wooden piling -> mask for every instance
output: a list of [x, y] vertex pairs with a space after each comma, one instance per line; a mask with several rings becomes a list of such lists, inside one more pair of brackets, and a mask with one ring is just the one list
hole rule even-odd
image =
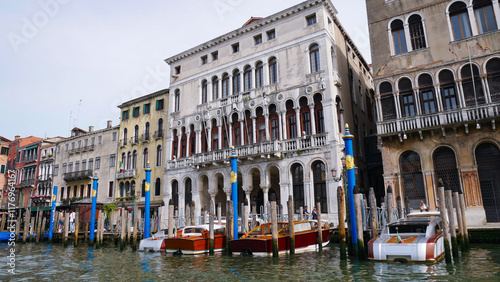
[[276, 201], [272, 201], [271, 204], [271, 225], [272, 239], [272, 243], [273, 257], [276, 258], [279, 256], [278, 241], [278, 229], [277, 218]]
[[[132, 237], [131, 236], [132, 217], [132, 216], [131, 212], [127, 212], [127, 242], [130, 243]], [[143, 238], [145, 238], [145, 235], [147, 234], [144, 234]]]
[[249, 223], [248, 225], [249, 217], [249, 204], [247, 199], [245, 198], [243, 206], [244, 214], [243, 212], [242, 232], [244, 233], [248, 233], [249, 231], [249, 227], [248, 229]]
[[233, 225], [233, 221], [232, 217], [233, 213], [233, 208], [232, 201], [227, 201], [226, 204], [226, 227], [227, 231], [226, 242], [226, 252], [228, 255], [232, 255], [231, 249], [230, 246], [230, 242], [233, 238], [233, 231], [232, 229]]
[[289, 242], [290, 254], [295, 254], [295, 240], [294, 221], [294, 214], [293, 199], [292, 195], [289, 195], [287, 204], [288, 210], [289, 234], [290, 232]]
[[191, 225], [191, 218], [190, 205], [188, 204], [186, 204], [185, 209], [185, 215], [186, 221], [186, 225]]
[[463, 252], [465, 249], [464, 233], [463, 228], [463, 222], [459, 197], [459, 193], [457, 192], [453, 192], [453, 200], [455, 204], [456, 210], [457, 221], [457, 225], [459, 233], [457, 236], [457, 241], [460, 245]]
[[23, 234], [23, 238], [22, 240], [24, 244], [25, 242], [26, 244], [29, 233], [29, 226], [31, 210], [28, 208], [26, 208], [25, 211], [24, 227]]
[[257, 209], [255, 204], [253, 205], [252, 206], [252, 215], [253, 213], [251, 224], [250, 230], [251, 230], [257, 226]]
[[321, 206], [320, 202], [317, 202], [316, 206], [317, 210], [317, 224], [318, 228], [317, 229], [318, 235], [317, 239], [318, 243], [319, 252], [322, 252], [323, 243], [322, 234], [322, 230], [321, 211]]
[[221, 225], [222, 223], [222, 204], [219, 202], [217, 209], [218, 224]]
[[173, 238], [174, 234], [173, 235], [174, 223], [174, 208], [173, 201], [171, 198], [169, 201], [168, 224], [168, 236], [169, 238]]
[[460, 192], [459, 190], [459, 197], [461, 209], [462, 216], [464, 236], [465, 246], [467, 250], [470, 247], [469, 242], [469, 238], [468, 234], [467, 223], [465, 213], [466, 207], [464, 195], [461, 190]]
[[41, 235], [42, 233], [41, 241], [43, 241], [43, 236], [45, 232], [46, 220], [46, 218], [43, 218], [42, 220]]
[[209, 255], [212, 256], [214, 255], [214, 215], [215, 211], [214, 206], [215, 204], [213, 200], [211, 199], [210, 203], [209, 218]]
[[16, 241], [17, 241], [19, 237], [19, 233], [21, 224], [22, 216], [22, 210], [19, 210], [18, 218], [17, 218], [15, 234]]
[[35, 217], [31, 217], [30, 220], [29, 231], [28, 242], [30, 242], [34, 241], [34, 235], [36, 231], [36, 227], [35, 222], [37, 215]]
[[387, 209], [387, 215], [388, 223], [390, 223], [394, 221], [394, 200], [393, 191], [391, 186], [388, 186], [387, 191], [387, 201], [386, 205]]
[[403, 219], [404, 218], [404, 214], [402, 206], [401, 198], [402, 197], [398, 195], [396, 198], [398, 213], [398, 217], [399, 219]]
[[64, 220], [63, 243], [64, 247], [67, 247], [68, 241], [69, 223], [69, 214], [66, 214]]
[[[99, 244], [101, 245], [103, 244], [104, 226], [105, 218], [105, 214], [103, 210], [100, 210], [100, 218], [99, 235]], [[130, 217], [130, 212], [129, 215]]]
[[449, 221], [450, 231], [451, 240], [453, 257], [456, 259], [458, 258], [458, 249], [456, 233], [456, 229], [454, 217], [454, 213], [453, 211], [454, 209], [452, 201], [452, 192], [451, 187], [447, 186], [445, 190], [445, 196], [446, 208], [448, 212], [448, 217]]
[[75, 228], [74, 233], [75, 237], [74, 240], [74, 246], [76, 247], [78, 244], [79, 226], [80, 224], [79, 217], [80, 212], [78, 209], [75, 214]]
[[354, 204], [356, 221], [357, 237], [358, 258], [361, 260], [365, 259], [364, 243], [363, 232], [363, 224], [362, 219], [361, 204], [362, 198], [361, 194], [357, 185], [355, 185], [353, 191]]
[[377, 229], [377, 212], [376, 199], [373, 187], [370, 187], [369, 192], [369, 201], [370, 213], [371, 217], [370, 218], [371, 238], [375, 238], [378, 234]]
[[338, 208], [338, 218], [339, 224], [338, 229], [339, 227], [340, 254], [341, 260], [345, 260], [347, 259], [346, 250], [346, 240], [345, 219], [345, 197], [344, 190], [342, 186], [338, 186], [337, 192]]
[[122, 208], [121, 211], [121, 223], [120, 240], [120, 249], [124, 249], [126, 242], [125, 244], [126, 228], [126, 212], [124, 208]]
[[133, 246], [137, 247], [136, 246], [137, 242], [137, 231], [139, 223], [139, 220], [134, 219], [136, 220], [134, 220], [133, 233]]
[[101, 210], [96, 210], [97, 218], [96, 231], [94, 235], [95, 235], [95, 242], [97, 247], [99, 247], [101, 242], [100, 241], [100, 236], [101, 228], [100, 230], [101, 224], [101, 218], [102, 220]]
[[40, 242], [40, 238], [44, 239], [43, 238], [43, 233], [41, 236], [42, 226], [41, 226], [43, 215], [43, 211], [38, 210], [38, 214], [36, 224], [36, 243], [38, 244]]
[[1, 220], [1, 224], [0, 231], [4, 231], [5, 229], [6, 223], [5, 225], [6, 219], [6, 215], [4, 214], [6, 213], [2, 214]]
[[196, 202], [192, 201], [190, 207], [190, 211], [191, 225], [196, 225], [196, 222], [194, 214], [195, 210], [195, 203]]
[[438, 196], [440, 203], [440, 212], [442, 221], [442, 225], [444, 241], [445, 255], [445, 259], [446, 263], [450, 263], [452, 262], [450, 246], [448, 223], [446, 207], [445, 200], [444, 189], [442, 181], [440, 180], [438, 184]]
[[84, 226], [84, 241], [87, 242], [88, 242], [89, 238], [89, 222], [86, 222]]
[[304, 220], [304, 214], [303, 207], [300, 207], [299, 210], [299, 220], [302, 221]]

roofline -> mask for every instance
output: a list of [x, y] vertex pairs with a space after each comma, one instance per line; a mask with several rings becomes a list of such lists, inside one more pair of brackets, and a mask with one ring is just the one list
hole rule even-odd
[[118, 125], [108, 128], [106, 128], [95, 130], [91, 132], [89, 132], [76, 136], [72, 136], [62, 140], [55, 142], [55, 144], [59, 144], [64, 142], [69, 141], [80, 138], [96, 134], [104, 132], [109, 131], [116, 129], [119, 129], [120, 126]]
[[120, 109], [131, 105], [142, 101], [146, 100], [165, 94], [169, 94], [169, 88], [165, 88], [165, 89], [160, 90], [134, 99], [127, 101], [117, 106]]

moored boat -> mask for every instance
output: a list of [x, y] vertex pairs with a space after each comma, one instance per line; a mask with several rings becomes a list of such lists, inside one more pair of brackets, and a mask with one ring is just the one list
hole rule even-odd
[[[209, 225], [197, 225], [193, 226], [186, 226], [178, 231], [173, 238], [164, 238], [165, 250], [167, 253], [182, 252], [182, 254], [186, 254], [190, 255], [208, 253], [209, 251]], [[226, 227], [223, 225], [214, 225], [214, 251], [219, 252], [223, 250], [225, 246], [226, 234]]]
[[142, 239], [139, 244], [139, 251], [161, 251], [165, 250], [165, 244], [164, 239], [168, 237], [168, 229], [163, 229], [165, 230], [161, 230], [156, 233], [151, 237], [146, 239]]
[[410, 214], [404, 219], [400, 219], [391, 223], [386, 224], [382, 231], [380, 236], [372, 239], [368, 242], [369, 259], [377, 261], [394, 261], [398, 262], [421, 261], [435, 262], [442, 258], [444, 254], [444, 238], [441, 229], [441, 220], [439, 212], [422, 212]]
[[[273, 254], [272, 244], [271, 223], [265, 223], [253, 229], [244, 237], [230, 241], [231, 250], [234, 254], [249, 253], [260, 256], [269, 256]], [[317, 223], [314, 221], [294, 221], [295, 241], [295, 252], [313, 251], [318, 249], [318, 238]], [[284, 254], [290, 252], [290, 235], [288, 222], [278, 222], [278, 246], [279, 254]], [[325, 225], [322, 231], [322, 246], [326, 246], [329, 242], [332, 230], [329, 226]]]

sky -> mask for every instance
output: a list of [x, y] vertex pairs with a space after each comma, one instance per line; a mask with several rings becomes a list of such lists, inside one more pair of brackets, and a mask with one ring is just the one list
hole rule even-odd
[[[303, 2], [299, 0], [185, 0], [181, 1], [161, 0], [138, 1], [114, 0], [101, 1], [93, 0], [39, 0], [35, 1], [2, 1], [0, 9], [0, 135], [13, 140], [15, 135], [44, 137], [69, 136], [71, 128], [76, 126], [88, 131], [89, 124], [98, 129], [105, 128], [107, 120], [112, 120], [113, 125], [118, 125], [120, 112], [117, 106], [126, 101], [169, 87], [169, 68], [165, 59], [240, 27], [251, 17], [265, 17]], [[365, 0], [331, 0], [338, 11], [338, 17], [367, 62], [371, 62]]]

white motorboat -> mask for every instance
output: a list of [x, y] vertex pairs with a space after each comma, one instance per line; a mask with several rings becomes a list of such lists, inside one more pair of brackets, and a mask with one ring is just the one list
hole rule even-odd
[[377, 261], [392, 261], [399, 262], [420, 261], [435, 262], [442, 258], [444, 254], [444, 239], [441, 227], [441, 218], [439, 212], [420, 212], [410, 214], [405, 218], [386, 224], [382, 231], [380, 236], [370, 240], [368, 244], [369, 259]]
[[146, 239], [142, 239], [140, 242], [139, 247], [139, 251], [160, 251], [165, 250], [165, 244], [164, 239], [169, 237], [168, 236], [168, 231], [167, 229], [163, 229], [154, 234], [152, 237]]

